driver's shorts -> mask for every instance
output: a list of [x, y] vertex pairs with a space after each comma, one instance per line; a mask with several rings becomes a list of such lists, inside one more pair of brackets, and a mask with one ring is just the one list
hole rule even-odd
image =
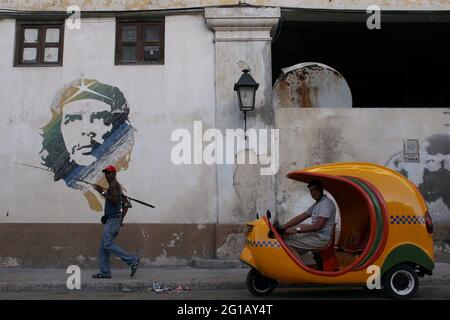
[[329, 240], [323, 238], [315, 233], [299, 233], [294, 235], [285, 236], [285, 243], [291, 247], [294, 247], [300, 254], [304, 254], [309, 251], [324, 248], [329, 242]]

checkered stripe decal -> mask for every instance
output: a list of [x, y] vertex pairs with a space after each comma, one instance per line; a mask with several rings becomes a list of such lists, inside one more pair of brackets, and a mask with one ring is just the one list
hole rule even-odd
[[279, 248], [281, 247], [278, 241], [251, 241], [246, 239], [245, 243], [250, 246], [253, 247], [264, 247]]
[[425, 217], [421, 216], [409, 216], [399, 215], [397, 216], [390, 216], [390, 224], [425, 224]]

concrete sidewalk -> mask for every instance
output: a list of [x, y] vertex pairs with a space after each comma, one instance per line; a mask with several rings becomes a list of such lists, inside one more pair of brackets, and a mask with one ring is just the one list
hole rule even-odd
[[[129, 277], [129, 269], [113, 269], [113, 279], [92, 279], [91, 275], [98, 271], [93, 269], [81, 269], [81, 286], [83, 291], [100, 292], [135, 291], [142, 291], [151, 289], [153, 281], [160, 283], [162, 287], [169, 287], [176, 288], [177, 286], [188, 287], [193, 290], [198, 289], [240, 289], [245, 288], [246, 275], [249, 269], [245, 268], [210, 269], [201, 269], [188, 267], [166, 268], [140, 268], [133, 279]], [[67, 291], [66, 280], [70, 275], [65, 273], [66, 269], [42, 269], [20, 268], [0, 268], [0, 292], [28, 292], [51, 291]], [[428, 276], [420, 279], [420, 284], [435, 285], [450, 285], [450, 264], [437, 263], [433, 276]]]
[[[188, 287], [192, 289], [225, 289], [244, 288], [246, 276], [248, 269], [241, 268], [229, 269], [197, 269], [188, 267], [179, 268], [140, 268], [134, 277], [130, 278], [130, 269], [112, 269], [112, 279], [94, 279], [90, 276], [99, 271], [96, 269], [81, 269], [81, 282], [82, 290], [89, 291], [107, 292], [128, 290], [133, 291], [140, 291], [152, 288], [153, 281], [161, 284], [161, 287], [169, 287], [176, 288], [177, 286]], [[66, 283], [67, 279], [70, 275], [65, 273], [65, 269], [39, 269], [5, 268], [0, 270], [0, 292], [7, 292], [67, 290]]]

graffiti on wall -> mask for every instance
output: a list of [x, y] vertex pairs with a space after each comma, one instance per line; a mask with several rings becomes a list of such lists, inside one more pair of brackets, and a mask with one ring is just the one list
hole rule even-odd
[[68, 187], [82, 191], [87, 199], [91, 209], [98, 211], [102, 211], [102, 205], [95, 192], [90, 191], [89, 186], [74, 179], [80, 179], [106, 186], [101, 170], [107, 165], [114, 164], [118, 170], [127, 169], [134, 141], [133, 130], [128, 118], [130, 111], [124, 95], [119, 88], [95, 80], [87, 79], [79, 79], [68, 84], [58, 91], [51, 105], [51, 120], [40, 130], [43, 140], [40, 154], [43, 165], [50, 169], [54, 174], [54, 181], [63, 180]]
[[425, 139], [420, 145], [420, 161], [417, 163], [411, 163], [404, 160], [403, 152], [396, 153], [387, 161], [386, 165], [391, 168], [399, 172], [416, 184], [427, 202], [431, 213], [437, 220], [450, 220], [450, 134], [435, 134]]

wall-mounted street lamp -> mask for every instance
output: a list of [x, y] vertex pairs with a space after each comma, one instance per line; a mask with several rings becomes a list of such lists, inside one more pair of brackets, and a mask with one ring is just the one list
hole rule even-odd
[[246, 113], [254, 110], [255, 104], [255, 100], [256, 90], [258, 89], [259, 85], [253, 78], [250, 74], [248, 69], [243, 69], [243, 73], [238, 81], [234, 86], [234, 89], [237, 93], [240, 111], [241, 110], [244, 114], [245, 127], [244, 132], [246, 132]]

